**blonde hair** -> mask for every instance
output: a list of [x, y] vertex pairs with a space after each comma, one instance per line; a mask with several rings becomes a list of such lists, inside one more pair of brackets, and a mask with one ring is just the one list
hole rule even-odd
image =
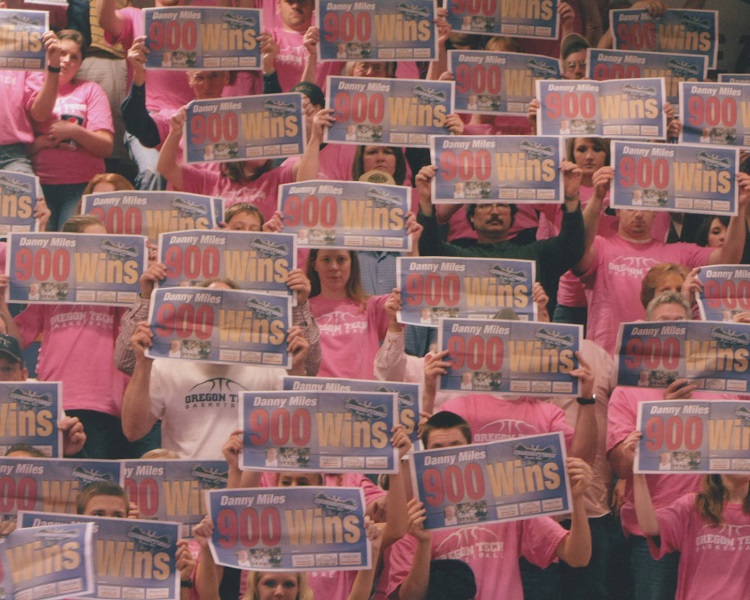
[[173, 459], [178, 459], [181, 457], [176, 452], [163, 448], [157, 448], [149, 451], [142, 455], [140, 459], [145, 460]]
[[[261, 600], [258, 591], [258, 586], [260, 579], [266, 572], [262, 571], [248, 571], [246, 581], [246, 593], [241, 600]], [[313, 600], [313, 592], [307, 582], [307, 577], [305, 572], [294, 573], [297, 577], [298, 592], [295, 600]]]

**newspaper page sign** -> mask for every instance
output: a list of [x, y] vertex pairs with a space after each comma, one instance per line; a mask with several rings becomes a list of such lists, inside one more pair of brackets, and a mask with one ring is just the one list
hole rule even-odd
[[0, 504], [3, 508], [0, 520], [11, 518], [20, 510], [35, 510], [76, 514], [76, 497], [78, 492], [90, 484], [99, 481], [120, 483], [121, 463], [116, 461], [64, 459], [54, 459], [0, 458]]
[[554, 136], [431, 136], [431, 163], [438, 165], [437, 176], [432, 179], [432, 195], [434, 204], [501, 202], [522, 203], [563, 203], [563, 182], [558, 166], [565, 155], [562, 138]]
[[731, 321], [739, 314], [750, 311], [750, 267], [739, 265], [710, 265], [702, 268], [699, 274], [699, 278], [703, 285], [702, 291], [697, 298], [702, 321]]
[[260, 69], [260, 47], [256, 38], [262, 30], [261, 10], [238, 8], [210, 8], [193, 6], [170, 7], [149, 8], [143, 9], [144, 27], [149, 51], [146, 55], [146, 68], [179, 70]]
[[8, 535], [0, 544], [0, 590], [4, 591], [3, 597], [11, 599], [36, 598], [52, 600], [89, 595], [94, 592], [93, 524], [89, 523], [65, 524], [17, 529]]
[[617, 79], [628, 79], [661, 77], [665, 79], [666, 100], [677, 108], [679, 100], [679, 83], [684, 81], [693, 82], [703, 82], [706, 77], [708, 59], [704, 56], [684, 54], [680, 55], [652, 52], [599, 49], [588, 49], [586, 78], [599, 81]]
[[699, 389], [717, 392], [744, 393], [749, 389], [750, 372], [748, 358], [750, 354], [750, 324], [692, 321], [622, 323], [617, 346], [620, 355], [616, 357], [618, 369], [617, 384], [623, 386], [665, 388], [677, 379], [686, 378]]
[[364, 531], [365, 504], [363, 491], [359, 488], [333, 487], [281, 487], [218, 491], [207, 492], [211, 516], [215, 526], [210, 546], [217, 565], [246, 569], [285, 571], [338, 570], [360, 570], [371, 568], [371, 548]]
[[411, 237], [406, 234], [406, 214], [411, 208], [411, 189], [403, 186], [356, 182], [330, 181], [307, 181], [279, 186], [279, 209], [284, 215], [284, 231], [295, 235], [300, 248], [339, 248], [344, 249], [404, 252], [411, 251]]
[[418, 424], [422, 407], [422, 384], [399, 382], [394, 382], [375, 380], [360, 380], [318, 377], [287, 376], [283, 378], [283, 390], [298, 392], [383, 392], [396, 394], [398, 411], [398, 424], [402, 425], [409, 436], [414, 447], [420, 447], [418, 431]]
[[398, 315], [399, 322], [419, 326], [437, 326], [440, 317], [484, 319], [491, 318], [499, 311], [508, 308], [516, 312], [522, 320], [536, 320], [536, 306], [531, 297], [532, 288], [536, 275], [535, 262], [523, 260], [472, 258], [418, 258], [400, 257], [397, 263], [397, 279], [401, 291], [402, 307]]
[[537, 80], [537, 96], [542, 104], [537, 114], [537, 134], [544, 135], [599, 136], [650, 140], [654, 139], [665, 140], [667, 129], [666, 117], [663, 108], [666, 99], [664, 78], [643, 78], [639, 79], [621, 79], [598, 82], [594, 81], [561, 81]]
[[750, 473], [750, 402], [711, 400], [677, 400], [666, 401], [641, 402], [638, 406], [637, 430], [643, 434], [637, 449], [634, 473], [673, 474]]
[[730, 74], [724, 73], [718, 74], [718, 82], [721, 83], [742, 83], [740, 84], [750, 83], [750, 73], [743, 74], [735, 73]]
[[45, 11], [34, 11], [5, 9], [0, 12], [0, 29], [3, 33], [0, 43], [0, 69], [37, 70], [44, 69], [46, 60], [44, 45], [42, 39], [45, 32], [49, 30], [49, 13]]
[[225, 277], [231, 279], [242, 289], [286, 295], [290, 295], [291, 291], [286, 284], [288, 273], [296, 267], [297, 256], [295, 235], [287, 234], [222, 230], [218, 231], [202, 231], [194, 230], [159, 235], [158, 259], [166, 266], [166, 278], [159, 283], [159, 287], [172, 287], [197, 285], [204, 280]]
[[750, 83], [680, 83], [679, 111], [683, 118], [683, 128], [679, 141], [699, 144], [750, 147]]
[[24, 511], [19, 517], [22, 527], [40, 527], [59, 524], [92, 523], [95, 531], [95, 561], [96, 577], [93, 597], [98, 599], [121, 598], [157, 598], [161, 600], [180, 600], [180, 574], [176, 567], [177, 542], [179, 538], [179, 525], [175, 523], [76, 515], [75, 513], [66, 515]]
[[185, 159], [186, 163], [241, 161], [249, 159], [259, 159], [285, 158], [302, 154], [306, 144], [305, 121], [302, 116], [302, 95], [298, 93], [287, 93], [191, 101], [187, 107], [187, 119], [185, 127]]
[[657, 19], [652, 18], [646, 9], [610, 10], [610, 29], [613, 33], [614, 49], [627, 50], [662, 52], [670, 54], [695, 54], [708, 57], [708, 69], [717, 69], [717, 63], [719, 38], [718, 31], [718, 11], [679, 9], [670, 9]]
[[390, 443], [392, 429], [398, 422], [398, 412], [395, 394], [378, 392], [241, 392], [240, 417], [243, 430], [243, 451], [240, 457], [240, 468], [248, 470], [279, 470], [288, 471], [394, 473], [398, 471], [398, 452]]
[[180, 524], [180, 538], [192, 537], [193, 527], [199, 524], [206, 513], [204, 490], [226, 488], [228, 477], [227, 465], [225, 461], [175, 460], [123, 460], [124, 487], [131, 501], [138, 505], [141, 518], [150, 520], [176, 522]]
[[21, 173], [6, 171], [0, 171], [0, 234], [6, 234], [10, 232], [34, 232], [39, 230], [38, 222], [34, 215], [35, 206], [41, 189], [38, 177]]
[[562, 432], [558, 432], [499, 441], [415, 452], [411, 458], [413, 487], [426, 510], [425, 529], [437, 529], [482, 523], [517, 521], [524, 519], [562, 514], [570, 511], [572, 503], [567, 477], [565, 444]]
[[21, 381], [0, 383], [0, 455], [4, 456], [10, 447], [19, 443], [31, 445], [42, 452], [45, 456], [54, 458], [62, 456], [62, 433], [57, 427], [62, 414], [61, 382], [51, 382]]
[[140, 291], [139, 277], [145, 271], [147, 261], [146, 240], [143, 236], [123, 235], [53, 233], [11, 233], [8, 237], [8, 252], [6, 260], [6, 271], [10, 278], [6, 299], [10, 302], [43, 304], [82, 303], [93, 305], [130, 306]]
[[198, 229], [205, 230], [215, 228], [220, 220], [215, 217], [213, 200], [210, 196], [170, 191], [151, 191], [127, 190], [92, 194], [83, 196], [82, 213], [94, 215], [101, 220], [109, 233], [143, 235], [147, 237], [149, 242], [156, 244], [161, 233]]
[[461, 113], [473, 113], [518, 116], [526, 116], [529, 102], [535, 97], [535, 80], [540, 79], [560, 79], [559, 63], [557, 59], [545, 56], [505, 52], [450, 50], [448, 54], [449, 70], [454, 74], [456, 85], [455, 110]]
[[322, 61], [350, 60], [361, 61], [431, 61], [437, 59], [437, 37], [434, 22], [436, 18], [436, 0], [411, 0], [407, 3], [401, 0], [339, 0], [333, 1], [327, 0], [319, 3], [317, 10], [320, 39], [318, 46], [318, 58]]
[[582, 326], [553, 323], [467, 319], [440, 319], [438, 327], [438, 349], [450, 351], [447, 358], [451, 365], [446, 374], [440, 376], [439, 389], [446, 391], [474, 391], [505, 394], [512, 393], [527, 395], [579, 395], [580, 382], [569, 373], [577, 367], [576, 355], [582, 338]]
[[230, 289], [188, 288], [158, 288], [152, 293], [149, 314], [149, 323], [155, 334], [146, 355], [152, 358], [169, 358], [232, 364], [242, 364], [291, 368], [291, 357], [287, 351], [286, 337], [291, 323], [291, 298]]
[[736, 174], [739, 164], [739, 150], [735, 148], [708, 148], [698, 145], [627, 142], [614, 140], [612, 144], [612, 163], [615, 169], [615, 177], [611, 190], [610, 207], [643, 210], [672, 211], [729, 216], [737, 215], [738, 187], [736, 183]]
[[522, 38], [555, 39], [559, 38], [559, 29], [558, 0], [542, 0], [535, 2], [520, 2], [516, 0], [449, 0], [446, 6], [448, 13], [447, 19], [454, 32], [468, 33], [497, 36], [510, 36]]
[[326, 88], [326, 107], [334, 110], [335, 123], [326, 129], [325, 142], [361, 145], [369, 144], [408, 147], [429, 147], [429, 136], [448, 133], [444, 125], [447, 115], [453, 112], [455, 84], [450, 81], [432, 81], [380, 78], [342, 77], [328, 77]]

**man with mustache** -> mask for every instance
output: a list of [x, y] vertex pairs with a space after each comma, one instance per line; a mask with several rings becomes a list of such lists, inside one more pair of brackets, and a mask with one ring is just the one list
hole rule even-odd
[[436, 216], [432, 206], [430, 183], [437, 171], [437, 167], [430, 165], [422, 168], [416, 178], [420, 207], [418, 221], [425, 227], [419, 242], [420, 256], [451, 256], [535, 260], [536, 264], [537, 279], [549, 296], [548, 310], [553, 313], [559, 279], [565, 272], [579, 261], [594, 238], [598, 219], [593, 213], [595, 209], [600, 211], [601, 207], [586, 208], [582, 213], [579, 200], [579, 189], [582, 177], [582, 170], [570, 161], [563, 161], [560, 166], [564, 181], [564, 203], [562, 223], [559, 235], [524, 245], [518, 245], [508, 238], [515, 214], [518, 209], [516, 205], [503, 203], [468, 204], [466, 213], [469, 224], [477, 233], [477, 245], [465, 247], [441, 241]]

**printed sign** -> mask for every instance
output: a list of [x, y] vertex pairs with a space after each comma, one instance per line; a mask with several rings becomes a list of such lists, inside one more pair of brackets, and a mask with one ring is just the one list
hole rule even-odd
[[408, 147], [429, 147], [429, 136], [448, 133], [444, 123], [447, 115], [453, 112], [455, 84], [449, 81], [402, 80], [382, 78], [328, 77], [326, 88], [326, 107], [334, 110], [335, 123], [326, 130], [325, 141], [339, 143], [361, 145], [369, 144]]
[[180, 597], [179, 572], [176, 568], [176, 558], [179, 524], [140, 520], [84, 516], [72, 514], [66, 515], [24, 511], [19, 517], [22, 527], [44, 527], [58, 524], [91, 523], [95, 529], [95, 584], [94, 597], [102, 599], [113, 597], [122, 598], [133, 596], [139, 598], [157, 598], [167, 600], [175, 600]]
[[510, 308], [525, 320], [536, 320], [536, 306], [531, 297], [532, 286], [535, 280], [535, 261], [503, 259], [465, 258], [416, 258], [400, 257], [397, 263], [397, 278], [401, 292], [402, 307], [398, 315], [399, 322], [419, 326], [437, 326], [441, 317], [484, 319], [491, 318], [500, 310]]
[[563, 181], [559, 171], [559, 165], [565, 155], [562, 138], [555, 136], [431, 136], [431, 163], [438, 165], [437, 176], [431, 180], [433, 204], [478, 203], [487, 202], [538, 203], [563, 203]]
[[660, 77], [665, 78], [666, 100], [677, 108], [679, 101], [679, 83], [684, 81], [693, 82], [703, 82], [706, 77], [708, 60], [706, 56], [679, 54], [600, 49], [588, 49], [586, 77], [599, 81], [617, 79], [634, 79]]
[[398, 469], [398, 452], [390, 443], [392, 429], [398, 422], [398, 412], [395, 394], [376, 392], [242, 392], [240, 418], [243, 428], [243, 452], [240, 456], [240, 468], [248, 470], [277, 470], [290, 471], [395, 473]]
[[21, 173], [6, 171], [0, 171], [0, 234], [5, 234], [13, 231], [20, 232], [39, 231], [38, 222], [34, 216], [34, 209], [41, 189], [38, 177]]
[[455, 77], [456, 87], [455, 110], [461, 113], [471, 113], [521, 116], [526, 116], [529, 102], [535, 97], [535, 80], [540, 79], [560, 79], [559, 60], [546, 56], [501, 52], [451, 50], [448, 53], [449, 69]]
[[218, 363], [262, 365], [291, 368], [291, 357], [287, 351], [286, 336], [291, 323], [291, 298], [227, 289], [191, 288], [161, 288], [152, 293], [149, 314], [149, 323], [154, 333], [153, 344], [147, 351], [147, 356], [154, 358], [174, 358]]
[[260, 69], [260, 47], [256, 38], [263, 29], [261, 10], [237, 8], [209, 8], [193, 6], [170, 7], [149, 8], [143, 9], [144, 27], [149, 51], [146, 55], [146, 68], [179, 70]]
[[750, 270], [747, 266], [729, 265], [714, 265], [703, 267], [698, 275], [703, 285], [702, 293], [697, 298], [702, 320], [707, 321], [733, 321], [737, 315], [750, 311]]
[[210, 545], [216, 564], [237, 568], [285, 571], [336, 570], [363, 570], [371, 567], [371, 548], [364, 531], [365, 504], [363, 491], [359, 488], [329, 487], [281, 487], [206, 492], [215, 529]]
[[284, 232], [295, 234], [300, 248], [333, 248], [365, 250], [411, 251], [411, 239], [406, 233], [406, 213], [410, 210], [411, 198], [411, 189], [407, 187], [359, 182], [319, 181], [307, 181], [299, 183], [279, 185], [279, 209], [284, 215]]
[[667, 130], [666, 117], [663, 108], [666, 99], [664, 78], [622, 79], [598, 82], [594, 81], [558, 81], [538, 80], [536, 84], [541, 106], [537, 114], [537, 130], [540, 135], [558, 135], [597, 136], [642, 139], [665, 139]]
[[440, 319], [438, 327], [438, 348], [450, 351], [447, 360], [452, 363], [446, 374], [440, 376], [439, 389], [446, 391], [477, 391], [489, 393], [518, 393], [526, 396], [571, 395], [579, 394], [580, 382], [569, 374], [577, 365], [575, 353], [579, 350], [583, 327], [576, 325], [515, 321], [464, 319]]
[[0, 458], [0, 504], [1, 510], [0, 520], [11, 518], [20, 510], [30, 510], [76, 514], [76, 497], [79, 491], [92, 483], [99, 481], [108, 481], [120, 484], [121, 463], [116, 461], [59, 459]]
[[408, 3], [401, 0], [386, 0], [370, 1], [356, 0], [340, 1], [321, 1], [317, 10], [321, 41], [318, 45], [318, 59], [322, 61], [348, 60], [365, 61], [389, 61], [408, 60], [431, 61], [437, 59], [437, 37], [434, 22], [436, 18], [436, 0], [412, 0]]
[[0, 69], [39, 70], [44, 69], [46, 60], [43, 39], [44, 33], [49, 30], [49, 13], [45, 11], [36, 11], [5, 9], [0, 12], [0, 30], [4, 33], [0, 39]]
[[520, 2], [516, 0], [448, 0], [446, 7], [448, 11], [447, 19], [455, 32], [543, 39], [558, 39], [559, 33], [558, 0], [541, 0], [537, 2]]
[[285, 376], [283, 380], [283, 389], [288, 391], [321, 392], [383, 392], [396, 394], [398, 410], [398, 423], [403, 426], [415, 448], [419, 446], [418, 424], [422, 408], [422, 388], [421, 384], [398, 382], [390, 382], [375, 380], [359, 380], [317, 377]]
[[226, 461], [168, 460], [159, 461], [151, 460], [123, 460], [124, 488], [128, 493], [130, 500], [138, 505], [141, 519], [176, 522], [180, 524], [180, 538], [192, 536], [193, 527], [200, 523], [203, 517], [208, 511], [205, 501], [204, 490], [226, 488], [228, 476]]
[[750, 378], [748, 358], [750, 354], [750, 324], [719, 322], [677, 321], [625, 323], [621, 325], [617, 343], [618, 385], [640, 387], [665, 388], [677, 379], [686, 378], [699, 389], [719, 392], [740, 393], [747, 392]]
[[683, 118], [683, 128], [679, 142], [731, 146], [750, 146], [750, 84], [744, 83], [680, 83], [679, 111]]
[[82, 213], [96, 216], [104, 223], [109, 233], [143, 235], [147, 237], [149, 242], [156, 244], [161, 233], [198, 229], [214, 229], [220, 220], [215, 217], [213, 200], [210, 196], [170, 191], [151, 191], [127, 190], [92, 194], [83, 196]]
[[739, 150], [735, 148], [708, 148], [699, 145], [647, 143], [612, 141], [612, 163], [615, 169], [615, 178], [611, 189], [610, 206], [616, 208], [673, 211], [730, 216], [737, 214], [738, 188], [736, 184], [736, 174], [739, 163]]
[[16, 444], [28, 444], [39, 450], [46, 456], [55, 458], [62, 456], [62, 433], [58, 429], [58, 423], [61, 417], [62, 407], [61, 384], [57, 382], [25, 382], [0, 382], [0, 455], [4, 456], [10, 447]]
[[425, 529], [436, 529], [481, 523], [516, 521], [529, 518], [562, 514], [570, 511], [571, 499], [565, 464], [566, 454], [563, 433], [557, 432], [493, 442], [415, 452], [412, 457], [413, 487], [426, 510]]
[[95, 305], [131, 305], [140, 291], [139, 277], [145, 271], [147, 258], [145, 237], [139, 236], [90, 234], [46, 233], [11, 233], [8, 237], [8, 252], [6, 262], [6, 270], [10, 278], [6, 299], [10, 302], [45, 304], [80, 303]]
[[676, 10], [670, 9], [657, 19], [653, 19], [648, 13], [647, 9], [610, 10], [610, 29], [613, 33], [614, 48], [620, 50], [631, 50], [686, 54], [695, 54], [708, 57], [708, 69], [717, 69], [718, 45], [719, 41], [718, 30], [718, 11], [694, 10], [684, 9]]
[[710, 400], [706, 401], [676, 400], [678, 401], [639, 402], [637, 428], [643, 434], [637, 448], [634, 472], [659, 474], [736, 473], [746, 474], [750, 472], [750, 402]]
[[208, 279], [229, 278], [242, 289], [286, 295], [292, 294], [286, 283], [288, 272], [296, 267], [297, 256], [295, 235], [287, 234], [221, 230], [223, 231], [186, 231], [159, 235], [158, 259], [166, 266], [166, 278], [159, 283], [160, 287], [172, 287], [196, 285]]
[[8, 599], [39, 598], [51, 600], [89, 595], [94, 591], [93, 523], [69, 524], [17, 529], [4, 539], [0, 546], [0, 587]]
[[733, 73], [733, 74], [722, 73], [718, 75], [718, 83], [750, 83], [750, 73], [744, 74]]
[[185, 127], [185, 159], [186, 163], [242, 161], [248, 159], [260, 159], [283, 158], [303, 154], [306, 142], [305, 121], [302, 117], [302, 95], [298, 93], [285, 93], [191, 101], [187, 107], [187, 121]]

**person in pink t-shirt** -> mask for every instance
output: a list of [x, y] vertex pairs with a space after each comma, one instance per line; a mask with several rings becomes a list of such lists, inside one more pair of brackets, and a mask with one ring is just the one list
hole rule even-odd
[[110, 106], [104, 91], [97, 83], [77, 80], [76, 76], [83, 60], [83, 37], [78, 31], [64, 30], [59, 33], [61, 50], [59, 88], [52, 115], [46, 119], [33, 121], [35, 138], [30, 148], [34, 170], [40, 180], [48, 206], [52, 212], [47, 228], [51, 231], [58, 231], [60, 226], [76, 213], [81, 195], [89, 180], [95, 175], [105, 171], [104, 160], [112, 152], [114, 131]]
[[[656, 212], [637, 209], [617, 210], [619, 219], [617, 235], [609, 238], [598, 236], [572, 271], [579, 276], [586, 290], [589, 303], [586, 337], [600, 345], [612, 355], [615, 350], [616, 338], [620, 323], [638, 320], [644, 318], [644, 311], [639, 301], [640, 284], [648, 269], [660, 262], [672, 262], [693, 268], [709, 264], [735, 264], [740, 261], [745, 243], [746, 232], [745, 221], [750, 192], [750, 175], [741, 173], [736, 176], [739, 190], [738, 216], [731, 219], [727, 232], [725, 244], [718, 248], [702, 248], [694, 244], [681, 243], [666, 244], [653, 238], [652, 233]], [[603, 198], [595, 194], [589, 202], [595, 215], [601, 215]]]
[[[671, 552], [680, 552], [676, 600], [704, 600], [710, 598], [745, 598], [750, 588], [750, 570], [747, 563], [750, 558], [750, 546], [747, 542], [750, 529], [750, 474], [711, 474], [703, 477], [701, 492], [684, 496], [668, 506], [655, 510], [652, 501], [645, 475], [635, 473], [633, 480], [636, 513], [639, 525], [648, 538], [653, 557], [657, 559]], [[628, 437], [628, 444], [634, 446], [640, 436], [640, 431]]]
[[277, 206], [277, 192], [280, 184], [316, 179], [318, 174], [319, 155], [324, 129], [333, 123], [332, 109], [319, 110], [313, 119], [312, 133], [302, 158], [296, 163], [274, 168], [272, 159], [263, 159], [221, 163], [218, 172], [190, 165], [179, 165], [177, 159], [179, 147], [187, 117], [185, 108], [181, 108], [171, 119], [169, 132], [162, 146], [157, 165], [158, 170], [168, 181], [174, 190], [221, 197], [228, 201], [227, 205], [239, 202], [245, 202], [255, 205], [261, 212], [266, 222], [272, 218]]
[[[494, 523], [455, 527], [428, 532], [424, 529], [425, 511], [423, 504], [415, 498], [408, 503], [409, 535], [393, 547], [393, 567], [401, 567], [390, 572], [389, 597], [394, 600], [420, 600], [426, 598], [428, 587], [431, 560], [453, 558], [466, 562], [474, 572], [477, 587], [476, 600], [521, 600], [523, 596], [518, 560], [521, 555], [540, 567], [547, 567], [556, 557], [574, 567], [584, 566], [589, 562], [591, 551], [590, 533], [583, 498], [591, 478], [591, 469], [583, 460], [569, 457], [567, 463], [571, 481], [573, 501], [571, 530], [567, 531], [550, 518], [542, 517], [506, 523]], [[427, 420], [421, 435], [422, 442], [428, 450], [471, 444], [471, 431], [465, 420], [452, 412], [439, 412]], [[412, 560], [404, 560], [403, 555], [409, 556]], [[411, 567], [404, 573], [403, 566]]]

